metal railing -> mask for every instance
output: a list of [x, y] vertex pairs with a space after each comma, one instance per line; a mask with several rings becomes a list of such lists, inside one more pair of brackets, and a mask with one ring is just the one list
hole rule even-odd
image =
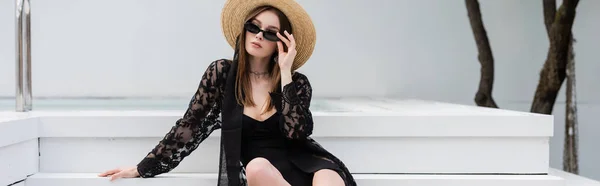
[[16, 112], [26, 112], [32, 110], [32, 94], [31, 71], [31, 22], [30, 15], [31, 17], [30, 0], [16, 0], [16, 76]]

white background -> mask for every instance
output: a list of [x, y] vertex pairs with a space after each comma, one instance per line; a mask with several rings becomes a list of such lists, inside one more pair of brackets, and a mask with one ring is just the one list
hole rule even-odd
[[[33, 0], [32, 7], [33, 92], [35, 97], [58, 96], [87, 97], [91, 96], [110, 97], [188, 97], [192, 95], [207, 64], [216, 59], [231, 57], [232, 51], [222, 36], [219, 17], [224, 0], [172, 0], [55, 0], [39, 1]], [[318, 34], [316, 49], [311, 59], [300, 71], [308, 75], [316, 97], [367, 96], [381, 96], [435, 100], [473, 105], [473, 98], [478, 85], [480, 64], [477, 60], [477, 51], [463, 0], [433, 0], [421, 1], [399, 0], [369, 0], [333, 1], [299, 0], [313, 18]], [[501, 108], [528, 111], [548, 48], [548, 42], [544, 25], [541, 0], [481, 0], [481, 9], [495, 59], [496, 77], [494, 87], [494, 97]], [[598, 71], [600, 67], [600, 12], [600, 0], [582, 0], [579, 5], [574, 27], [579, 109], [580, 135], [580, 167], [582, 175], [600, 179], [600, 153], [594, 135], [599, 134], [600, 88]], [[0, 97], [14, 96], [15, 77], [14, 32], [14, 0], [0, 0], [0, 90]], [[555, 106], [556, 137], [551, 141], [551, 166], [561, 169], [564, 116], [564, 87]]]

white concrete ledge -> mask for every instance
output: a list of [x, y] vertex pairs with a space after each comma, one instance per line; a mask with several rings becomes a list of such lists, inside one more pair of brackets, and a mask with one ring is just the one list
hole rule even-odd
[[38, 139], [31, 139], [25, 141], [5, 146], [0, 148], [0, 185], [8, 185], [27, 178], [27, 176], [38, 172], [39, 163], [38, 150]]
[[[341, 159], [353, 173], [409, 173], [413, 174], [426, 173], [475, 173], [510, 174], [545, 174], [549, 165], [548, 140], [532, 138], [511, 138], [507, 139], [487, 138], [461, 138], [315, 138], [321, 145]], [[120, 166], [135, 165], [157, 144], [160, 138], [40, 138], [40, 171], [45, 172], [65, 173], [88, 172], [99, 172]], [[219, 145], [219, 138], [210, 138], [205, 141], [176, 168], [172, 172], [180, 172], [213, 173], [218, 171]], [[65, 159], [64, 154], [69, 154], [71, 158]]]
[[576, 175], [571, 173], [556, 169], [550, 169], [549, 174], [555, 176], [563, 178], [566, 182], [566, 186], [600, 186], [600, 182], [595, 180], [590, 179], [582, 176]]
[[[383, 99], [379, 100], [343, 99], [320, 101], [313, 111], [315, 126], [313, 136], [318, 137], [460, 137], [553, 137], [553, 116], [479, 107], [415, 100], [395, 100]], [[112, 111], [33, 111], [27, 114], [11, 112], [0, 112], [0, 118], [38, 118], [39, 134], [29, 133], [25, 136], [37, 135], [41, 137], [162, 137], [168, 129], [173, 126], [176, 120], [182, 116], [184, 111], [134, 111], [114, 110]], [[12, 137], [6, 139], [0, 138], [0, 145], [11, 143]], [[0, 119], [0, 131], [14, 129], [9, 126], [3, 125]], [[216, 133], [210, 137], [216, 137], [220, 135]]]
[[[438, 115], [418, 116], [402, 115], [389, 113], [385, 115], [352, 115], [348, 113], [343, 115], [323, 114], [314, 113], [314, 119], [315, 123], [313, 137], [448, 137], [473, 137], [477, 136], [496, 137], [549, 137], [553, 135], [553, 118], [544, 116], [452, 116]], [[101, 112], [87, 111], [75, 113], [38, 113], [40, 120], [40, 137], [162, 137], [174, 125], [176, 120], [181, 117], [182, 112], [164, 111], [155, 111], [144, 113], [133, 111], [105, 111]], [[211, 137], [220, 136], [216, 134]]]
[[[505, 186], [509, 185], [514, 186], [564, 186], [564, 180], [559, 177], [544, 175], [533, 176], [517, 175], [387, 175], [365, 174], [354, 175], [358, 185], [373, 186], [396, 186], [400, 185], [405, 186], [483, 186]], [[96, 173], [39, 173], [28, 178], [25, 183], [25, 186], [77, 186], [81, 185], [92, 186], [108, 186], [116, 184], [122, 186], [136, 186], [140, 185], [149, 186], [169, 185], [186, 186], [211, 186], [216, 185], [216, 174], [180, 173], [169, 173], [158, 176], [154, 178], [135, 178], [119, 179], [112, 182], [105, 177], [97, 177]]]
[[[477, 136], [496, 137], [546, 137], [553, 136], [553, 116], [497, 109], [415, 100], [379, 100], [343, 99], [341, 100], [321, 100], [312, 108], [315, 124], [314, 137], [446, 137], [452, 136], [459, 137], [473, 137]], [[112, 111], [34, 111], [29, 113], [30, 117], [40, 118], [40, 137], [162, 137], [167, 130], [182, 116], [184, 111], [134, 111], [114, 110]], [[218, 133], [211, 137], [219, 136]]]
[[[399, 175], [363, 174], [355, 174], [354, 177], [359, 185], [394, 186], [398, 185], [407, 186], [435, 186], [439, 185], [450, 186], [478, 186], [482, 185], [491, 186], [504, 186], [508, 185], [515, 186], [600, 186], [600, 182], [559, 170], [550, 168], [549, 175], [442, 175]], [[198, 186], [211, 186], [216, 185], [216, 174], [188, 173], [166, 173], [150, 179], [136, 178], [121, 179], [111, 182], [105, 177], [98, 177], [96, 173], [38, 173], [28, 178], [25, 182], [21, 182], [22, 186], [77, 186], [81, 185], [92, 186], [107, 186], [111, 185], [134, 186], [140, 185], [149, 186], [159, 185]]]
[[33, 117], [34, 118], [29, 117], [29, 118], [17, 118], [9, 120], [0, 121], [0, 148], [3, 147], [19, 143], [33, 139], [37, 139], [39, 136], [38, 131], [38, 127], [40, 123], [39, 118]]
[[[343, 160], [356, 173], [506, 173], [533, 174], [546, 173], [549, 160], [549, 139], [553, 134], [553, 117], [544, 115], [471, 106], [412, 100], [403, 101], [391, 100], [327, 100], [316, 103], [313, 113], [315, 122], [315, 126], [312, 137]], [[40, 138], [40, 172], [94, 172], [120, 165], [115, 163], [132, 164], [137, 163], [165, 134], [183, 113], [178, 111], [114, 111], [32, 111], [25, 116], [21, 113], [15, 113], [14, 117], [27, 118], [0, 123], [6, 137], [0, 137], [0, 145], [14, 144], [27, 139]], [[215, 172], [217, 165], [213, 165], [218, 154], [218, 137], [221, 131], [217, 131], [174, 171], [208, 173]], [[64, 159], [64, 153], [78, 158]], [[1, 116], [11, 116], [5, 112]], [[397, 159], [391, 163], [387, 159]]]

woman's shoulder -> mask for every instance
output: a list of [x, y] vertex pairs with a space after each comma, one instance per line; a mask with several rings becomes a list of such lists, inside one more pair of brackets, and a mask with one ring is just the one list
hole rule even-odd
[[232, 60], [224, 58], [220, 58], [222, 59], [217, 59], [211, 62], [209, 65], [210, 66], [216, 67], [220, 69], [223, 68], [229, 68], [231, 66], [232, 62]]
[[296, 71], [294, 71], [292, 75], [292, 79], [295, 80], [303, 80], [308, 81], [308, 79], [307, 75], [304, 74], [300, 72]]
[[232, 61], [228, 59], [217, 59], [212, 61], [204, 68], [206, 69], [203, 76], [201, 81], [203, 82], [207, 81], [213, 83], [213, 85], [220, 84], [219, 82], [223, 82], [226, 80], [228, 72], [229, 72], [232, 65]]
[[221, 59], [217, 59], [210, 62], [207, 67], [207, 72], [215, 73], [219, 76], [227, 74], [232, 64], [232, 61], [228, 59], [222, 58]]
[[306, 86], [310, 87], [311, 85], [309, 81], [309, 78], [304, 74], [300, 72], [296, 71], [292, 73], [292, 81], [295, 82], [296, 86], [301, 87]]

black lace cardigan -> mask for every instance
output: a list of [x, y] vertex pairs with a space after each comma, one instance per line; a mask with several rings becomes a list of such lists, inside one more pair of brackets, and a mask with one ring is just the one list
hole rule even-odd
[[[247, 185], [244, 170], [240, 160], [241, 120], [243, 109], [235, 100], [234, 84], [237, 65], [237, 62], [225, 59], [221, 59], [211, 62], [203, 75], [198, 88], [190, 102], [188, 108], [182, 118], [178, 119], [175, 124], [159, 143], [138, 163], [137, 170], [142, 178], [148, 178], [171, 171], [203, 141], [215, 130], [221, 129], [221, 134], [220, 164], [218, 180], [218, 186], [230, 186]], [[283, 91], [279, 90], [270, 94], [272, 100], [277, 110], [281, 115], [280, 121], [282, 130], [289, 140], [298, 141], [303, 149], [315, 155], [335, 162], [341, 169], [340, 175], [347, 186], [356, 186], [355, 180], [343, 162], [325, 149], [310, 137], [313, 129], [312, 115], [309, 109], [312, 93], [312, 89], [306, 76], [298, 72], [294, 72], [292, 76], [292, 82], [283, 87]]]

